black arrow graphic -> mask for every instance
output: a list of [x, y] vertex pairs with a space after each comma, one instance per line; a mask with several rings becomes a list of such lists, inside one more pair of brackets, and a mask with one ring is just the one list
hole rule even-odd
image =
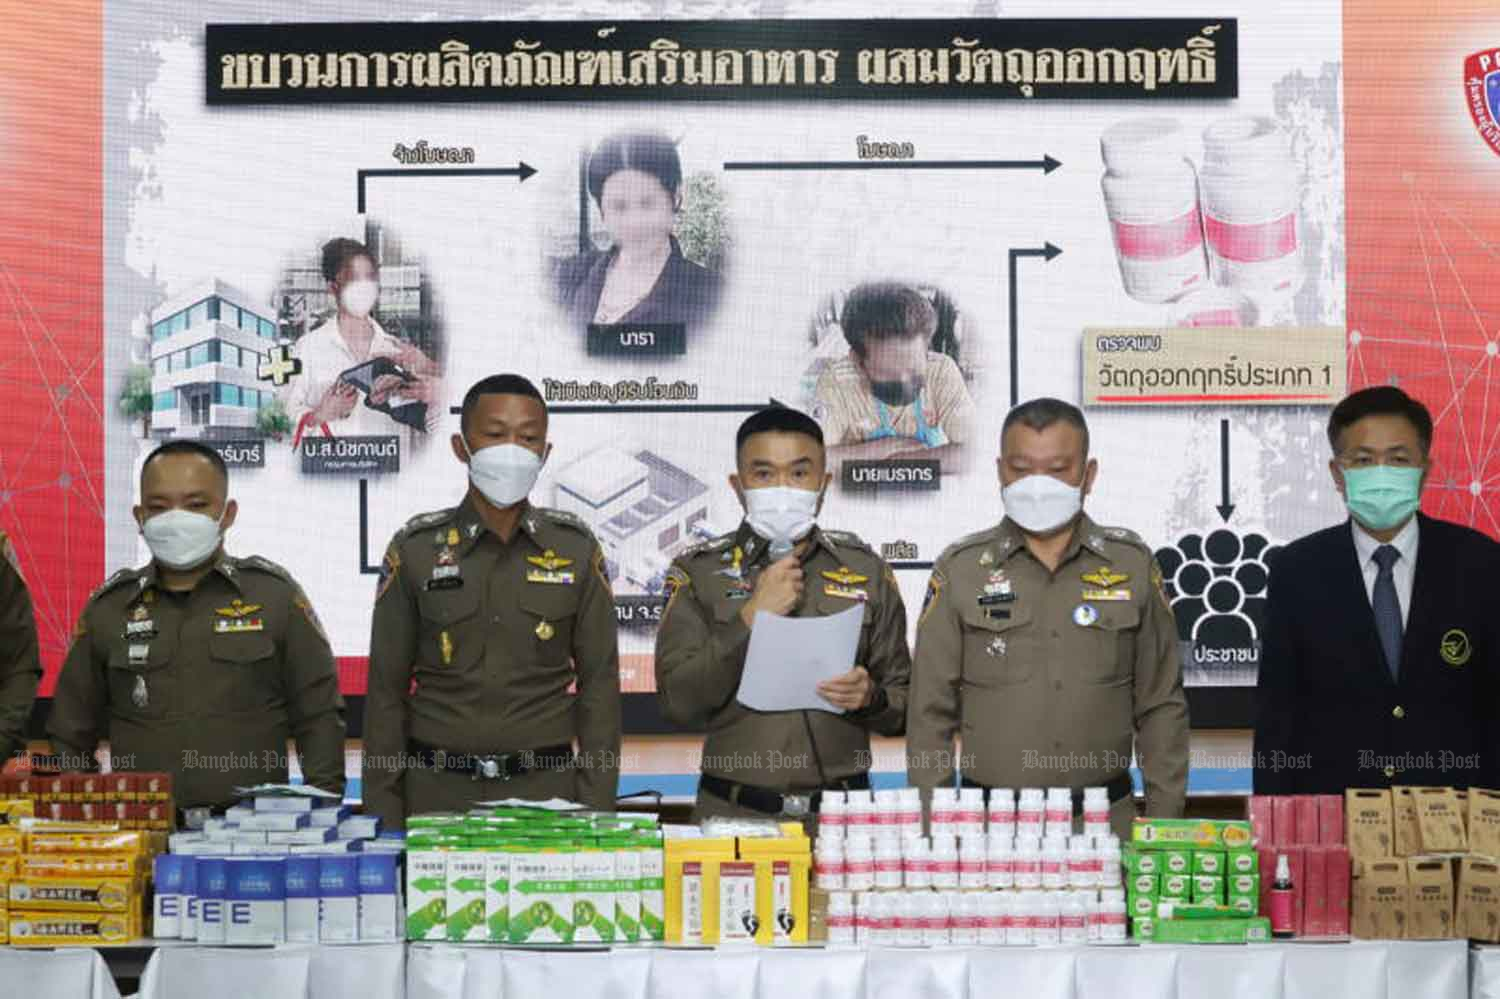
[[518, 166], [511, 168], [469, 168], [357, 169], [357, 210], [359, 214], [365, 214], [366, 198], [366, 178], [411, 177], [495, 177], [516, 176], [520, 184], [538, 171], [523, 161], [519, 161]]
[[373, 565], [369, 564], [368, 511], [368, 480], [361, 478], [359, 482], [359, 552], [360, 566], [359, 570], [361, 574], [379, 574], [381, 570], [380, 565]]
[[[773, 398], [763, 403], [723, 404], [611, 404], [561, 405], [547, 405], [547, 415], [568, 414], [635, 413], [750, 413], [773, 407], [786, 405]], [[449, 412], [454, 415], [461, 415], [462, 406], [452, 406]]]
[[811, 171], [834, 170], [1023, 170], [1038, 169], [1048, 175], [1063, 164], [1048, 154], [1039, 160], [909, 160], [774, 161], [770, 162], [738, 161], [725, 162], [722, 167], [727, 171]]
[[1221, 418], [1220, 433], [1221, 465], [1221, 503], [1216, 508], [1222, 519], [1227, 523], [1235, 510], [1235, 505], [1230, 502], [1230, 459], [1229, 436], [1229, 420]]
[[1018, 259], [1025, 257], [1041, 257], [1048, 263], [1063, 252], [1050, 242], [1045, 242], [1043, 248], [1010, 248], [1008, 252], [1009, 312], [1010, 392], [1011, 407], [1019, 404], [1019, 324], [1018, 301]]

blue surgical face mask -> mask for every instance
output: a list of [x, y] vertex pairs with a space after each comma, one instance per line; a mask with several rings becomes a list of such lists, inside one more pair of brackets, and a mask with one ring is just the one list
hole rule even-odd
[[1352, 516], [1362, 525], [1371, 531], [1385, 531], [1399, 526], [1414, 514], [1419, 507], [1423, 468], [1378, 465], [1369, 467], [1344, 469], [1343, 474], [1347, 506]]

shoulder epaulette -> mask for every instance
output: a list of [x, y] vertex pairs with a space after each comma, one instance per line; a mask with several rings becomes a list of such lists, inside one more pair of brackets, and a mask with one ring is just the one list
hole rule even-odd
[[1100, 527], [1098, 529], [1105, 539], [1122, 543], [1141, 549], [1149, 554], [1153, 551], [1148, 544], [1136, 533], [1128, 529], [1120, 527]]
[[109, 577], [90, 595], [89, 600], [91, 602], [100, 598], [109, 592], [126, 582], [138, 579], [140, 575], [140, 570], [135, 568], [122, 568]]
[[978, 530], [957, 540], [944, 549], [940, 558], [944, 558], [980, 544], [989, 543], [993, 538], [993, 529]]
[[723, 550], [733, 541], [735, 534], [731, 532], [714, 538], [709, 539], [684, 549], [677, 557], [681, 559], [691, 558], [704, 553]]
[[874, 554], [874, 550], [862, 538], [851, 532], [832, 530], [823, 530], [821, 534], [833, 544]]
[[272, 575], [284, 580], [291, 580], [291, 575], [284, 567], [260, 556], [250, 556], [234, 560], [238, 568], [256, 570]]
[[432, 527], [450, 520], [456, 512], [457, 506], [436, 511], [420, 514], [410, 518], [398, 534], [399, 537], [404, 537], [414, 532]]
[[589, 526], [579, 517], [569, 512], [551, 508], [535, 507], [536, 513], [544, 520], [571, 528], [592, 538], [593, 533]]

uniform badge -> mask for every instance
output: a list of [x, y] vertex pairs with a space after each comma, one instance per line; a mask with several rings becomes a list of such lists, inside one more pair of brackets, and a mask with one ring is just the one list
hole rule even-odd
[[1114, 572], [1106, 566], [1100, 569], [1082, 574], [1082, 581], [1098, 589], [1107, 590], [1116, 588], [1120, 584], [1126, 582], [1131, 578], [1128, 574]]
[[445, 630], [439, 634], [439, 643], [442, 660], [444, 665], [451, 665], [453, 656], [454, 647], [449, 633]]
[[531, 583], [563, 585], [574, 583], [574, 573], [570, 571], [549, 571], [532, 569], [527, 571], [526, 580]]
[[555, 627], [545, 620], [540, 621], [535, 630], [536, 636], [542, 641], [549, 641], [555, 636]]
[[674, 564], [667, 571], [663, 583], [663, 587], [667, 597], [661, 620], [664, 621], [679, 593], [689, 582], [689, 578], [684, 571]]
[[396, 579], [401, 562], [399, 554], [396, 548], [392, 545], [387, 551], [382, 561], [377, 589], [376, 601], [380, 600]]
[[226, 634], [264, 631], [263, 619], [257, 616], [263, 605], [255, 604], [247, 604], [236, 597], [229, 606], [216, 609], [216, 618], [214, 622], [214, 633], [219, 634]]
[[1073, 619], [1079, 627], [1089, 627], [1097, 622], [1099, 615], [1097, 609], [1089, 603], [1083, 603], [1074, 608]]
[[143, 604], [137, 604], [130, 613], [130, 618], [126, 624], [125, 633], [127, 638], [146, 640], [156, 637], [157, 633], [148, 608]]
[[868, 594], [865, 589], [839, 586], [831, 583], [824, 586], [825, 595], [838, 598], [862, 602], [868, 600]]
[[994, 562], [994, 557], [993, 553], [990, 549], [986, 548], [980, 555], [978, 562], [979, 566], [991, 566]]
[[463, 586], [461, 571], [456, 554], [451, 547], [444, 547], [436, 554], [434, 565], [426, 587], [429, 591]]
[[449, 547], [454, 547], [460, 544], [460, 535], [457, 527], [450, 527], [447, 533], [446, 542]]
[[303, 615], [315, 632], [326, 641], [327, 637], [320, 620], [306, 596], [299, 589], [293, 598], [293, 604]]
[[987, 654], [993, 657], [1005, 656], [1007, 646], [1006, 639], [1001, 636], [997, 636], [991, 640], [986, 648]]
[[846, 567], [842, 566], [836, 571], [823, 570], [820, 574], [826, 579], [841, 586], [846, 587], [868, 582], [869, 577], [856, 573]]
[[1443, 635], [1440, 645], [1440, 655], [1445, 663], [1454, 667], [1462, 667], [1468, 662], [1472, 654], [1471, 643], [1466, 633], [1460, 629], [1450, 629]]
[[526, 561], [536, 568], [527, 571], [527, 581], [532, 583], [553, 584], [570, 584], [574, 582], [574, 573], [565, 569], [573, 564], [573, 560], [558, 556], [550, 547], [539, 556], [527, 556]]
[[869, 582], [869, 577], [852, 571], [845, 565], [836, 570], [822, 570], [821, 575], [828, 581], [824, 587], [825, 595], [848, 600], [861, 601], [869, 600], [867, 590], [857, 585]]
[[736, 546], [731, 550], [726, 550], [721, 558], [721, 562], [727, 564], [727, 568], [719, 570], [716, 574], [737, 580], [741, 579], [743, 575], [743, 551], [740, 546]]
[[929, 579], [918, 621], [919, 627], [929, 612], [932, 605], [940, 593], [945, 581], [939, 572], [934, 570]]
[[137, 674], [131, 694], [131, 701], [137, 709], [143, 710], [149, 705], [149, 693], [144, 675]]
[[147, 663], [149, 656], [149, 645], [142, 643], [134, 643], [129, 645], [128, 650], [128, 654], [129, 662], [133, 665], [143, 665]]

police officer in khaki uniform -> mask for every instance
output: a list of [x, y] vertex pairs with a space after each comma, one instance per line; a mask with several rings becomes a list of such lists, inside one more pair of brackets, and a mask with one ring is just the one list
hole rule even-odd
[[0, 764], [26, 747], [25, 730], [42, 670], [32, 604], [13, 546], [4, 532], [0, 532]]
[[303, 591], [284, 569], [262, 558], [233, 558], [223, 551], [223, 534], [235, 521], [238, 504], [228, 498], [228, 473], [218, 453], [193, 441], [173, 441], [158, 447], [141, 467], [141, 504], [133, 511], [154, 557], [148, 566], [117, 572], [89, 599], [58, 680], [48, 726], [53, 745], [68, 769], [90, 768], [98, 742], [108, 740], [115, 770], [170, 771], [179, 808], [223, 807], [236, 801], [235, 787], [288, 780], [287, 741], [294, 738], [306, 783], [341, 794], [344, 783], [344, 709], [329, 643]]
[[[695, 816], [804, 817], [817, 807], [821, 790], [869, 788], [870, 732], [897, 737], [904, 731], [910, 666], [904, 606], [890, 567], [855, 535], [818, 528], [814, 523], [829, 481], [821, 429], [808, 415], [774, 406], [748, 417], [737, 434], [737, 473], [729, 478], [747, 511], [738, 531], [691, 548], [674, 561], [668, 575], [669, 600], [658, 631], [654, 666], [664, 714], [679, 725], [707, 728]], [[796, 617], [826, 616], [858, 606], [865, 608], [858, 649], [850, 670], [818, 687], [829, 710], [759, 712], [735, 700], [757, 611]]]
[[575, 800], [599, 809], [614, 808], [622, 737], [616, 616], [601, 546], [582, 522], [568, 513], [529, 506], [527, 498], [548, 453], [546, 407], [534, 384], [517, 375], [495, 375], [474, 384], [463, 400], [460, 434], [452, 435], [454, 454], [469, 468], [469, 491], [458, 507], [417, 517], [393, 538], [385, 557], [373, 618], [364, 743], [364, 808], [399, 828], [409, 814], [466, 808], [478, 801], [509, 798]]
[[[1125, 837], [1135, 810], [1128, 771], [1133, 747], [1144, 777], [1147, 815], [1174, 818], [1183, 812], [1188, 761], [1188, 720], [1175, 627], [1151, 550], [1136, 535], [1124, 529], [1098, 527], [1081, 510], [1096, 477], [1097, 461], [1088, 458], [1087, 426], [1079, 409], [1056, 399], [1037, 399], [1014, 408], [1004, 422], [999, 469], [1006, 519], [951, 546], [936, 563], [919, 621], [908, 732], [908, 779], [925, 790], [953, 783], [956, 762], [966, 787], [1066, 787], [1074, 789], [1075, 815], [1087, 785], [1109, 788], [1112, 826]], [[962, 758], [954, 759], [954, 735], [962, 741]]]

